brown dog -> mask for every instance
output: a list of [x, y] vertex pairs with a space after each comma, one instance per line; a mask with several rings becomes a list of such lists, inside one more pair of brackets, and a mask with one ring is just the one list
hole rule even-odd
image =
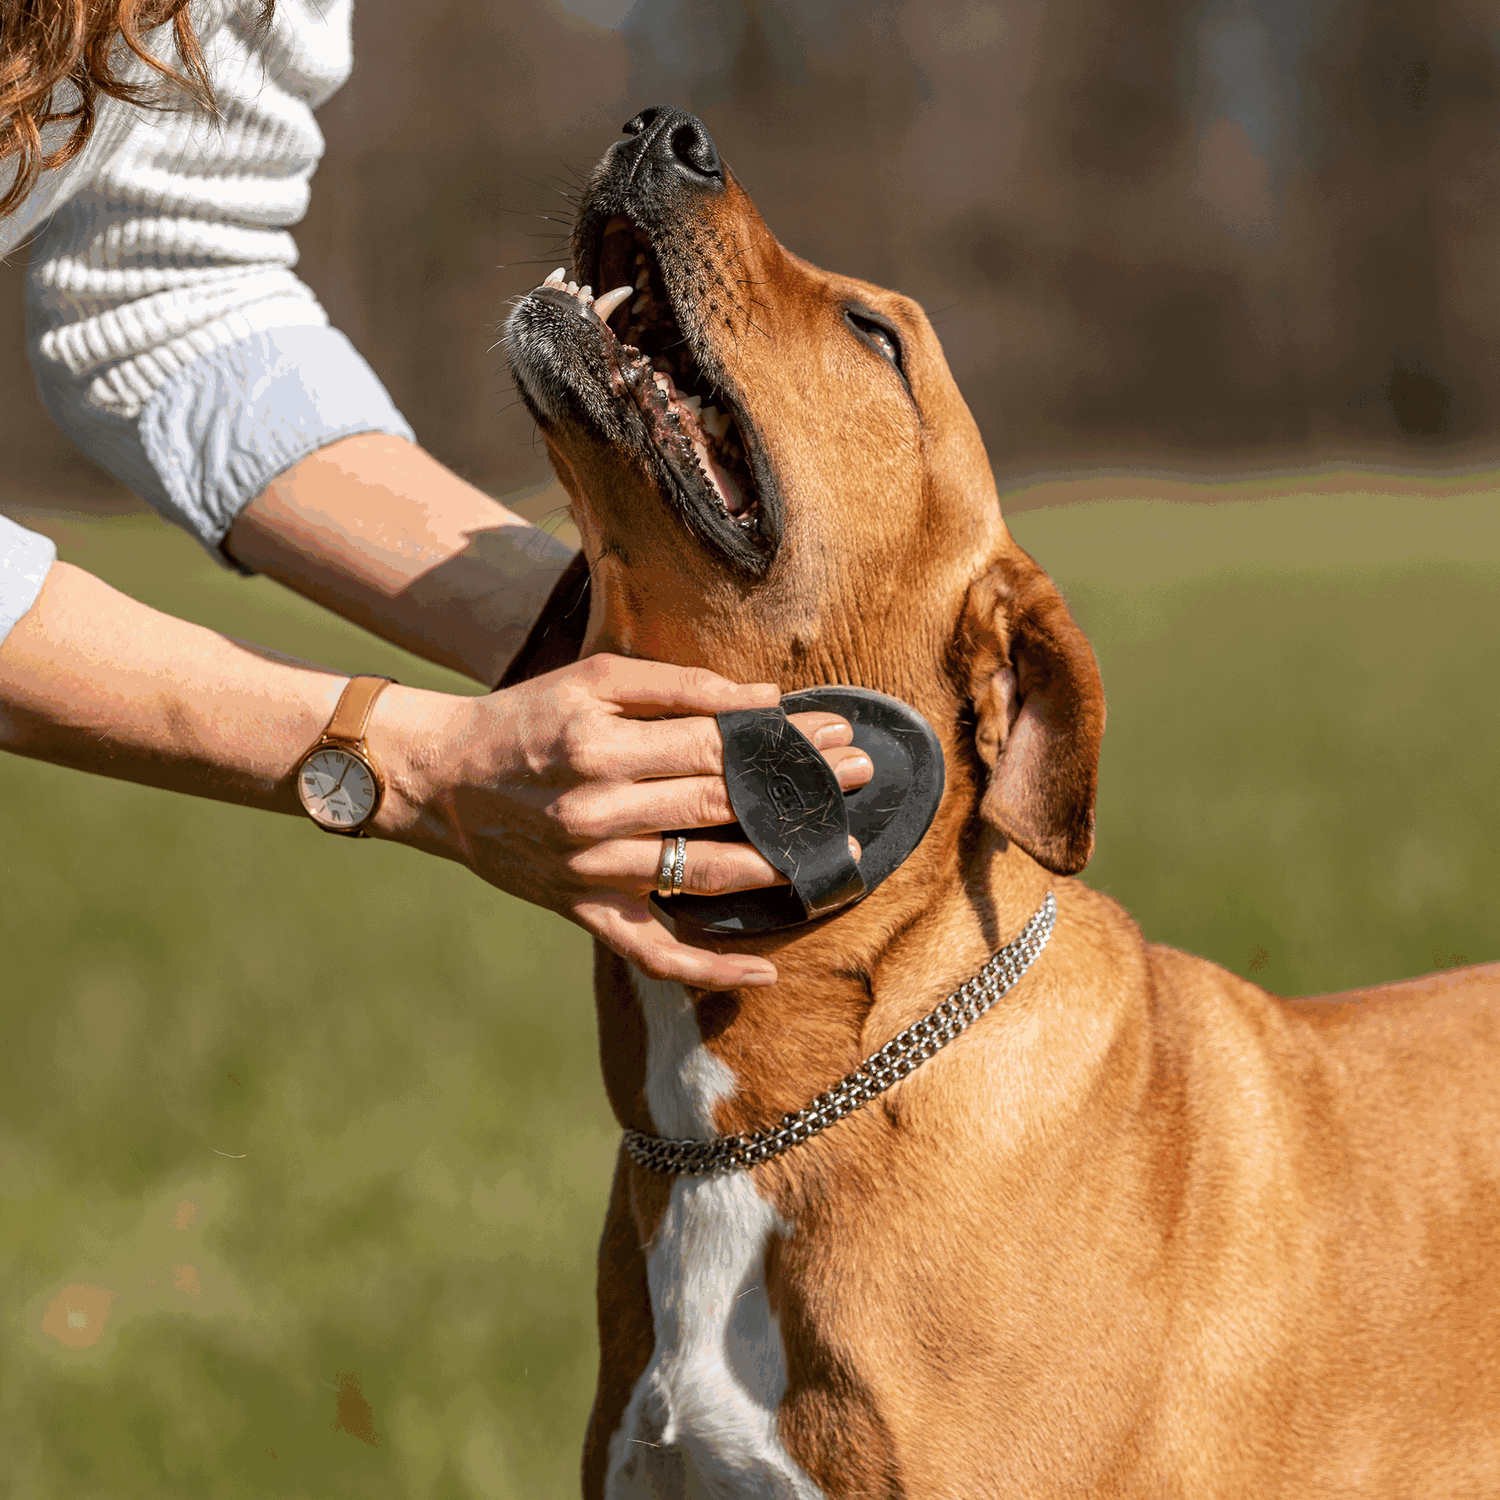
[[1286, 1002], [1200, 959], [1148, 943], [1116, 903], [1070, 879], [1089, 858], [1104, 701], [1094, 658], [1053, 584], [1007, 534], [981, 442], [921, 309], [896, 294], [812, 268], [777, 244], [693, 117], [661, 109], [641, 114], [592, 176], [574, 236], [579, 279], [633, 290], [605, 306], [610, 326], [559, 285], [524, 298], [508, 323], [509, 354], [573, 504], [593, 582], [587, 608], [565, 587], [516, 672], [536, 669], [586, 627], [586, 648], [707, 666], [743, 680], [867, 685], [914, 704], [938, 732], [947, 766], [947, 791], [927, 837], [887, 883], [843, 914], [736, 945], [774, 955], [781, 981], [768, 991], [702, 995], [643, 977], [601, 949], [596, 966], [603, 1071], [621, 1125], [661, 1137], [706, 1137], [768, 1126], [808, 1102], [969, 977], [1055, 892], [1056, 933], [1019, 985], [971, 1029], [865, 1108], [766, 1165], [709, 1176], [663, 1176], [621, 1157], [599, 1261], [601, 1377], [583, 1465], [588, 1496], [1475, 1496], [1500, 1494], [1500, 972], [1494, 964], [1345, 996]]

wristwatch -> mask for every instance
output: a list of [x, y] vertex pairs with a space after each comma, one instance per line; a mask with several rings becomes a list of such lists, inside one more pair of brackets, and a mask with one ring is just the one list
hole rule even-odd
[[323, 830], [354, 837], [364, 836], [379, 806], [385, 785], [378, 769], [369, 756], [363, 736], [375, 701], [393, 679], [375, 676], [356, 676], [346, 684], [326, 730], [296, 766], [295, 785], [302, 806], [314, 823]]

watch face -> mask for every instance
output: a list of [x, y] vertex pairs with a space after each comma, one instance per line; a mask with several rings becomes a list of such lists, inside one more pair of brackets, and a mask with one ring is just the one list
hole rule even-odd
[[302, 764], [297, 775], [297, 789], [303, 805], [315, 821], [328, 828], [351, 830], [363, 824], [375, 811], [378, 796], [376, 783], [368, 768], [353, 753], [334, 747], [325, 747], [314, 751]]

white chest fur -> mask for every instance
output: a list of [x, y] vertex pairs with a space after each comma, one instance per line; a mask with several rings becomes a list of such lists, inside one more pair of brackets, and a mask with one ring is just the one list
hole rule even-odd
[[[769, 1237], [788, 1230], [744, 1171], [720, 1176], [676, 1179], [665, 1216], [648, 1250], [648, 1278], [654, 1317], [655, 1351], [610, 1442], [606, 1500], [821, 1500], [821, 1493], [780, 1444], [775, 1417], [786, 1383], [783, 1347], [763, 1282]], [[633, 984], [644, 1011], [648, 1040], [647, 1100], [656, 1131], [675, 1138], [706, 1138], [714, 1134], [713, 1105], [734, 1091], [735, 1075], [703, 1046], [691, 1004], [681, 984], [651, 980], [631, 970]]]

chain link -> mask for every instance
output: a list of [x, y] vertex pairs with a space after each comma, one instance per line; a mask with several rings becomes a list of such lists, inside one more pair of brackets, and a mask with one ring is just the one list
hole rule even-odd
[[1015, 985], [1045, 948], [1056, 922], [1056, 901], [1051, 891], [1013, 941], [990, 958], [984, 967], [924, 1017], [912, 1024], [799, 1112], [785, 1114], [776, 1127], [704, 1140], [674, 1140], [626, 1130], [623, 1143], [634, 1161], [648, 1170], [686, 1175], [709, 1175], [761, 1165], [828, 1128], [890, 1088], [972, 1025]]

